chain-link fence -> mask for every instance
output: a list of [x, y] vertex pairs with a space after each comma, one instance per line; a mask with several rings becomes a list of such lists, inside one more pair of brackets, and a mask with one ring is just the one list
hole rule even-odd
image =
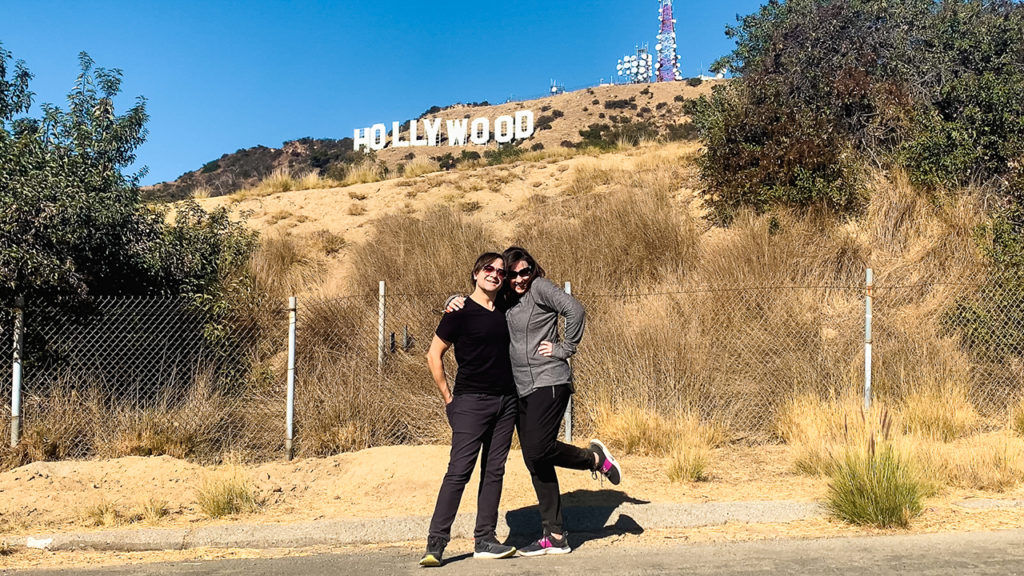
[[49, 459], [160, 454], [214, 459], [231, 450], [265, 451], [274, 449], [283, 442], [283, 391], [273, 357], [283, 350], [285, 322], [275, 310], [261, 325], [258, 313], [247, 318], [204, 311], [192, 301], [178, 298], [101, 298], [69, 309], [28, 302], [25, 306], [21, 419], [23, 459]]
[[[28, 305], [25, 314], [22, 449], [30, 459], [166, 453], [183, 457], [216, 458], [230, 451], [265, 459], [285, 456], [289, 310], [284, 306], [221, 318], [180, 299], [109, 298], [75, 311]], [[573, 358], [577, 392], [572, 423], [582, 435], [598, 430], [604, 418], [630, 408], [669, 416], [685, 411], [727, 426], [737, 438], [761, 440], [773, 437], [777, 412], [795, 395], [859, 396], [865, 384], [865, 286], [713, 287], [681, 292], [622, 294], [574, 290], [587, 311], [587, 325], [581, 351]], [[436, 388], [423, 359], [449, 293], [408, 294], [390, 285], [384, 299], [374, 292], [331, 298], [299, 297], [295, 330], [294, 449], [299, 456], [323, 455], [373, 446], [447, 441], [448, 431]], [[985, 277], [981, 280], [907, 285], [876, 283], [872, 293], [872, 387], [874, 396], [894, 403], [923, 392], [963, 393], [989, 426], [998, 425], [1021, 398], [1024, 373], [1024, 282], [1016, 278]], [[0, 337], [13, 342], [11, 315], [5, 310]], [[6, 402], [3, 426], [9, 438], [11, 408]], [[11, 381], [4, 378], [3, 398], [11, 398]]]

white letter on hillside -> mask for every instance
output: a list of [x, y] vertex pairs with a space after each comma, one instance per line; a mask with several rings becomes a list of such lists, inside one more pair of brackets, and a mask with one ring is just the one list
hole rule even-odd
[[392, 123], [392, 146], [396, 148], [401, 147], [409, 147], [409, 141], [402, 141], [400, 138], [400, 123], [396, 121]]
[[464, 146], [466, 142], [468, 119], [463, 118], [458, 120], [446, 120], [447, 133], [450, 146]]
[[[515, 114], [515, 135], [516, 139], [525, 139], [530, 137], [534, 132], [534, 113], [530, 110], [523, 111], [517, 111]], [[524, 120], [526, 124], [523, 126]]]
[[431, 120], [424, 120], [424, 126], [427, 138], [427, 145], [432, 146], [439, 146], [439, 136], [441, 124], [441, 119], [436, 118]]
[[483, 145], [487, 143], [490, 139], [490, 122], [488, 118], [477, 118], [472, 121], [470, 135], [470, 139], [474, 144]]
[[495, 122], [495, 140], [499, 143], [507, 143], [512, 141], [514, 136], [514, 121], [512, 116], [499, 116]]
[[371, 130], [371, 139], [370, 148], [374, 150], [382, 150], [386, 144], [386, 126], [381, 123], [372, 125]]
[[364, 146], [369, 149], [371, 145], [371, 140], [370, 138], [371, 128], [362, 129], [354, 129], [353, 146], [353, 150], [357, 151]]
[[417, 128], [419, 121], [417, 120], [412, 120], [410, 123], [410, 144], [413, 146], [427, 146], [427, 141], [419, 137]]

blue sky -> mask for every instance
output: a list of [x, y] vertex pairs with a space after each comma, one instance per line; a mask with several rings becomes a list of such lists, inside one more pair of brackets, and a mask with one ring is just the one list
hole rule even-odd
[[[429, 107], [461, 101], [500, 101], [543, 96], [553, 78], [570, 89], [596, 84], [612, 77], [616, 60], [644, 41], [654, 47], [658, 24], [656, 0], [589, 1], [425, 2], [146, 1], [0, 0], [0, 42], [32, 70], [35, 101], [62, 104], [77, 74], [77, 53], [86, 50], [99, 66], [124, 70], [122, 111], [140, 94], [148, 99], [150, 137], [138, 151], [138, 164], [150, 167], [144, 184], [170, 180], [228, 152], [260, 144], [277, 148], [284, 141], [306, 136], [332, 138], [351, 137], [354, 128], [417, 116]], [[711, 2], [675, 1], [678, 46], [684, 76], [696, 75], [733, 46], [724, 36], [724, 26], [759, 7], [758, 0]]]

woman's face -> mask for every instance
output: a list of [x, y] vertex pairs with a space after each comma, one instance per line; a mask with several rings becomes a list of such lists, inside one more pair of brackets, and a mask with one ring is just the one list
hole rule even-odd
[[502, 259], [495, 259], [478, 272], [474, 279], [478, 288], [488, 292], [494, 292], [499, 289], [505, 277], [505, 268]]
[[515, 293], [520, 295], [524, 294], [528, 291], [532, 277], [533, 270], [529, 265], [526, 260], [520, 260], [513, 265], [511, 269], [513, 271], [511, 275], [511, 286]]

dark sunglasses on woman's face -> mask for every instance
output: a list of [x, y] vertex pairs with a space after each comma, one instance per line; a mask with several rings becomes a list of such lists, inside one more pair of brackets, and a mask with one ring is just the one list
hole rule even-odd
[[493, 274], [500, 278], [505, 278], [506, 273], [504, 269], [496, 268], [491, 265], [485, 265], [481, 270], [487, 274]]
[[529, 277], [533, 271], [532, 267], [527, 267], [515, 272], [514, 270], [509, 272], [509, 278], [514, 279], [518, 277]]

